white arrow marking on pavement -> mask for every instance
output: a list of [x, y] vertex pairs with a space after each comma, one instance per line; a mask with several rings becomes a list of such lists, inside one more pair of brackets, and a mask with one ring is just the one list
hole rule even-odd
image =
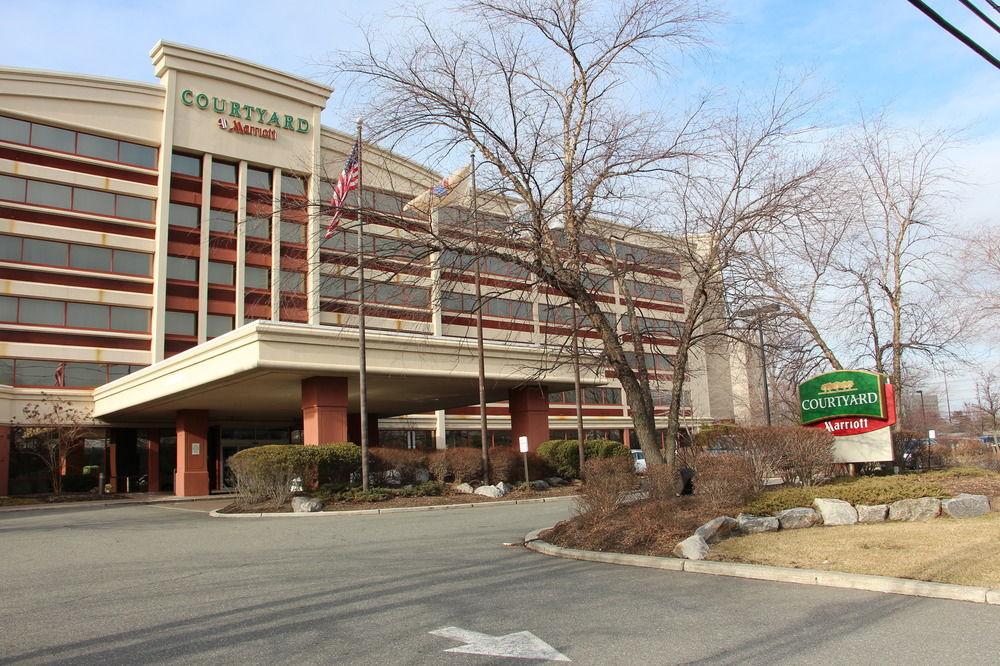
[[498, 636], [493, 636], [456, 627], [445, 627], [428, 633], [438, 636], [462, 642], [463, 645], [443, 650], [449, 652], [527, 659], [542, 659], [552, 661], [571, 661], [570, 659], [528, 631], [524, 631]]

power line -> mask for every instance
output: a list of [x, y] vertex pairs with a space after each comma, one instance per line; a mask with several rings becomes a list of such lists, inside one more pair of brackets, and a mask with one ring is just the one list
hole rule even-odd
[[1000, 26], [969, 0], [959, 0], [959, 1], [982, 20], [992, 27], [995, 31], [1000, 32]]
[[955, 37], [961, 41], [999, 70], [1000, 68], [1000, 61], [985, 49], [962, 32], [948, 22], [921, 0], [907, 0], [914, 6]]

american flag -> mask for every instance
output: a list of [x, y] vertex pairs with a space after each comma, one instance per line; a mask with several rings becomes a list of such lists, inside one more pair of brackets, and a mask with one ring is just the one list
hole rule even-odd
[[331, 220], [323, 238], [329, 239], [334, 233], [340, 221], [343, 206], [349, 193], [358, 187], [360, 175], [360, 164], [359, 160], [360, 150], [360, 141], [357, 141], [345, 163], [344, 168], [336, 183], [330, 204], [333, 210]]

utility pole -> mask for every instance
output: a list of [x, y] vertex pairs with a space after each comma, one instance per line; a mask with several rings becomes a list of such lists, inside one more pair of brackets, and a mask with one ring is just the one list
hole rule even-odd
[[476, 305], [476, 323], [478, 367], [478, 385], [480, 417], [481, 451], [482, 478], [485, 485], [489, 484], [488, 424], [487, 418], [485, 370], [483, 327], [481, 279], [481, 252], [479, 232], [476, 181], [476, 162], [475, 153], [473, 149], [470, 153], [471, 201], [471, 210], [475, 240], [475, 268], [474, 272]]
[[926, 468], [930, 469], [930, 441], [927, 423], [923, 389], [914, 391], [920, 396], [921, 418], [923, 429], [927, 436], [925, 449], [926, 453], [925, 457], [926, 461]]
[[950, 426], [952, 418], [952, 414], [950, 406], [950, 397], [948, 383], [948, 377], [947, 373], [943, 373], [944, 381], [944, 385], [946, 396], [946, 403], [947, 417]]

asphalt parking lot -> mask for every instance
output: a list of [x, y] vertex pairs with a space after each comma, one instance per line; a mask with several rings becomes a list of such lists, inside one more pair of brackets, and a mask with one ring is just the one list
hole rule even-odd
[[766, 663], [995, 663], [1000, 647], [1000, 607], [615, 566], [555, 559], [501, 544], [567, 516], [573, 505], [567, 502], [350, 517], [295, 519], [215, 519], [206, 514], [219, 502], [0, 513], [0, 663], [134, 664], [145, 663], [457, 664], [537, 662], [445, 651], [463, 646], [444, 627], [494, 637], [528, 631], [577, 664]]

